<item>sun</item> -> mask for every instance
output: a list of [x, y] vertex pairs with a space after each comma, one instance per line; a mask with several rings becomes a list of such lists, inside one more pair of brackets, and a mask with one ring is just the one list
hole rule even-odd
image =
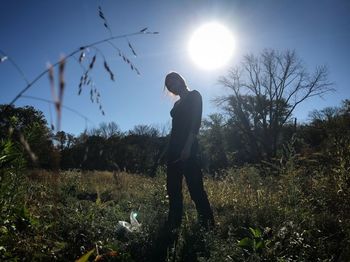
[[189, 42], [188, 48], [189, 54], [192, 59], [196, 65], [203, 69], [209, 70], [213, 70], [221, 67], [225, 65], [230, 59], [233, 54], [234, 46], [234, 39], [231, 32], [223, 25], [219, 23], [215, 22], [211, 22], [203, 25], [196, 30], [193, 34]]

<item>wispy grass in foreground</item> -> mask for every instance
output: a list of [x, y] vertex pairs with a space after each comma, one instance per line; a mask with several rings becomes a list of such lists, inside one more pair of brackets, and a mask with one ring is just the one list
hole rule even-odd
[[[219, 179], [205, 178], [205, 185], [209, 198], [214, 210], [217, 226], [212, 232], [202, 232], [196, 222], [196, 213], [186, 188], [184, 192], [185, 210], [182, 227], [176, 245], [170, 246], [166, 251], [167, 261], [346, 261], [349, 257], [350, 224], [349, 213], [349, 179], [348, 170], [342, 168], [331, 171], [303, 168], [298, 168], [290, 165], [280, 171], [279, 176], [262, 178], [259, 170], [253, 167], [226, 170]], [[21, 187], [6, 217], [1, 219], [0, 255], [2, 259], [22, 259], [71, 261], [77, 259], [92, 250], [90, 258], [103, 258], [109, 261], [155, 261], [161, 244], [157, 240], [166, 217], [168, 204], [165, 186], [165, 173], [160, 168], [156, 178], [124, 173], [68, 171], [57, 174], [40, 171], [34, 171], [22, 176]], [[131, 210], [138, 212], [138, 218], [142, 225], [141, 232], [126, 235], [116, 231], [118, 220], [128, 220]]]

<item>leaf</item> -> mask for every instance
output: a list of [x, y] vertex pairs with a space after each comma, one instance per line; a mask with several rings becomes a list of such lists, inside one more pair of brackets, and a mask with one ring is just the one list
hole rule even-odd
[[102, 10], [102, 7], [100, 6], [98, 6], [98, 12], [99, 16], [104, 22], [104, 27], [110, 31], [111, 34], [111, 31], [108, 25], [107, 19], [106, 18]]
[[115, 79], [114, 78], [114, 74], [113, 73], [110, 69], [106, 61], [104, 61], [104, 66], [106, 70], [110, 75], [111, 80], [114, 81]]
[[93, 91], [91, 88], [90, 93], [90, 97], [92, 104], [94, 102], [93, 97]]
[[83, 256], [76, 260], [76, 262], [87, 262], [90, 256], [91, 256], [95, 249], [94, 248], [92, 249], [85, 254]]
[[105, 19], [104, 15], [101, 10], [99, 11], [99, 15], [104, 21]]
[[262, 234], [259, 228], [254, 229], [250, 227], [249, 228], [249, 229], [254, 237], [256, 238], [260, 238], [262, 235]]
[[141, 28], [140, 32], [143, 33], [149, 28], [146, 27], [142, 29]]
[[92, 69], [96, 60], [96, 55], [94, 55], [91, 62], [89, 66], [89, 69]]
[[88, 79], [88, 72], [86, 72], [83, 77], [83, 84], [86, 84]]
[[80, 79], [79, 86], [79, 88], [81, 88], [83, 84], [84, 76], [83, 74]]
[[110, 69], [106, 61], [104, 61], [104, 67], [108, 73], [109, 71], [110, 73]]
[[253, 243], [252, 239], [248, 238], [250, 237], [246, 237], [244, 238], [238, 242], [238, 246], [245, 248], [251, 248], [253, 247]]
[[255, 248], [257, 251], [263, 248], [264, 248], [265, 244], [264, 246], [264, 241], [260, 240], [261, 241], [257, 241], [259, 242], [257, 243]]
[[135, 57], [137, 56], [137, 55], [134, 49], [129, 41], [128, 40], [128, 45], [132, 52]]

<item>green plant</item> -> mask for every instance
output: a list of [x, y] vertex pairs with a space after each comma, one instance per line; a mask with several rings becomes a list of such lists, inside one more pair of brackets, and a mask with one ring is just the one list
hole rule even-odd
[[258, 254], [262, 252], [265, 246], [265, 240], [263, 239], [263, 235], [260, 229], [259, 228], [255, 228], [249, 227], [249, 232], [250, 232], [249, 236], [246, 237], [242, 239], [238, 242], [238, 245], [244, 249], [250, 253], [248, 254]]

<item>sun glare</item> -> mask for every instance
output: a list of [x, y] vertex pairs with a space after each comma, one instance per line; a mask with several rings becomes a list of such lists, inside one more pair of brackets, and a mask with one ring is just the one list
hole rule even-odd
[[203, 25], [194, 32], [189, 42], [188, 48], [190, 56], [194, 62], [196, 64], [203, 69], [209, 70], [213, 70], [218, 68], [226, 64], [232, 56], [234, 47], [234, 40], [232, 35], [230, 31], [224, 26], [216, 22], [212, 22]]

